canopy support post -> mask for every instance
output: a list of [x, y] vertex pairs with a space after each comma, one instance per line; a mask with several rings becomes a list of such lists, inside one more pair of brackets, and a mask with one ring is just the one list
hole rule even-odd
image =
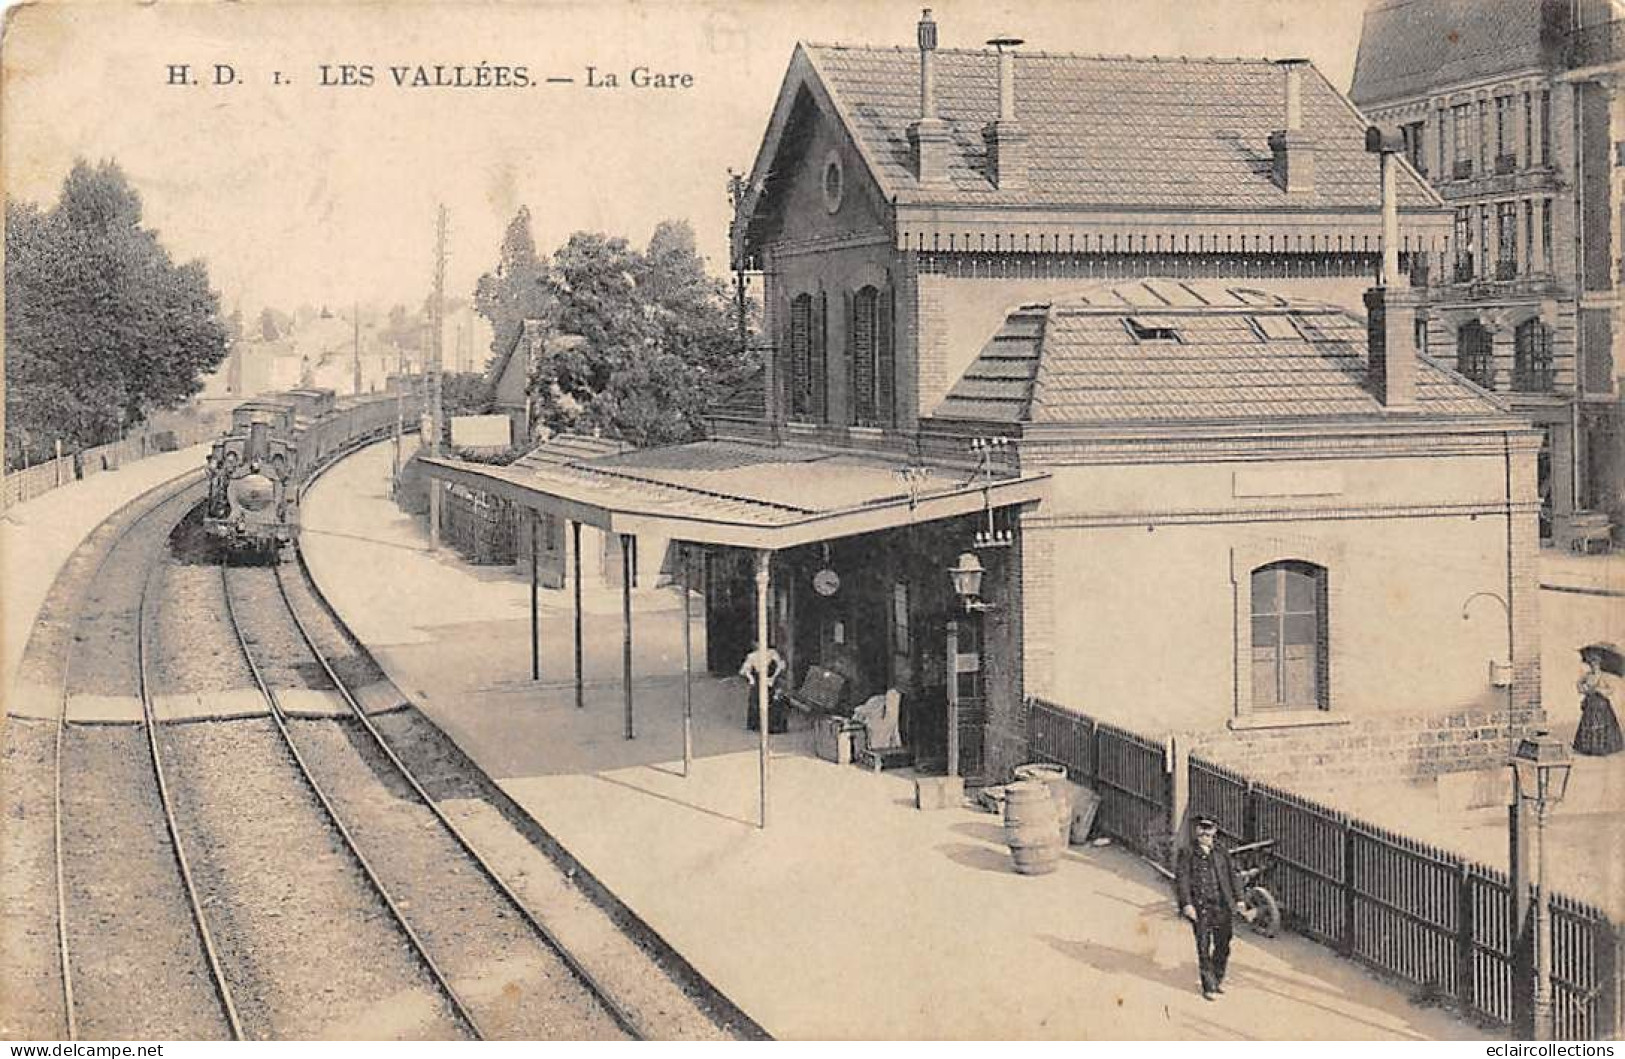
[[757, 549], [755, 570], [758, 666], [756, 684], [759, 733], [759, 829], [766, 829], [768, 818], [769, 746], [769, 692], [767, 675], [768, 663], [768, 608], [771, 552], [766, 549]]
[[683, 597], [682, 620], [682, 632], [684, 667], [683, 730], [683, 777], [689, 777], [692, 768], [693, 752], [692, 723], [692, 657], [691, 634], [691, 579], [692, 565], [689, 544], [679, 544], [682, 560], [681, 592]]
[[577, 709], [584, 709], [583, 638], [582, 592], [581, 529], [580, 521], [571, 521], [571, 548], [573, 559], [572, 579], [573, 585], [573, 623], [574, 687], [575, 704]]
[[530, 509], [529, 514], [530, 558], [530, 590], [529, 594], [531, 643], [531, 681], [540, 681], [539, 631], [539, 570], [538, 529], [539, 516], [536, 510]]
[[632, 684], [633, 662], [632, 621], [632, 601], [631, 592], [633, 575], [632, 536], [623, 532], [619, 537], [622, 571], [623, 663], [623, 683], [625, 718], [624, 737], [628, 740], [634, 739], [634, 709]]

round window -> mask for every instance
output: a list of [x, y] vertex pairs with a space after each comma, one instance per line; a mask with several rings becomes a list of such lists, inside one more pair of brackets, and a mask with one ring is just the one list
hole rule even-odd
[[839, 156], [832, 151], [826, 158], [822, 179], [822, 190], [827, 211], [834, 214], [841, 205], [844, 186], [844, 176], [843, 169]]

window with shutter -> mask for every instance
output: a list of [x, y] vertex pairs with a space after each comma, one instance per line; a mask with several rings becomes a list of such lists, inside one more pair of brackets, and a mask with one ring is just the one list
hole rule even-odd
[[790, 355], [789, 385], [790, 389], [789, 404], [791, 418], [804, 419], [810, 412], [810, 393], [809, 380], [812, 319], [812, 299], [810, 294], [800, 294], [791, 303], [789, 347]]
[[866, 286], [858, 291], [853, 300], [852, 331], [851, 339], [853, 387], [852, 400], [854, 425], [872, 426], [877, 424], [876, 398], [876, 352], [878, 291], [872, 286]]
[[817, 301], [815, 317], [812, 328], [812, 346], [810, 360], [810, 411], [814, 420], [821, 423], [828, 422], [828, 293], [820, 292]]

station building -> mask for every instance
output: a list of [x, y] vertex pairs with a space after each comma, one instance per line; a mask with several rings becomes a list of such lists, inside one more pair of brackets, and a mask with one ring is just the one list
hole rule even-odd
[[[903, 693], [905, 737], [921, 761], [945, 760], [947, 683], [959, 690], [961, 771], [996, 780], [1027, 756], [1027, 699], [1037, 696], [1150, 735], [1173, 734], [1256, 775], [1425, 773], [1489, 764], [1538, 715], [1536, 432], [1498, 396], [1417, 349], [1417, 295], [1402, 277], [1418, 259], [1448, 252], [1452, 214], [1398, 152], [1368, 152], [1365, 120], [1313, 67], [1299, 61], [1134, 59], [1022, 52], [1007, 38], [984, 50], [941, 50], [928, 11], [913, 49], [802, 45], [794, 51], [735, 222], [735, 263], [762, 271], [770, 351], [757, 412], [717, 416], [708, 442], [494, 468], [431, 460], [435, 476], [628, 541], [642, 534], [674, 542], [683, 570], [704, 566], [710, 668], [727, 675], [762, 636], [787, 659], [793, 688], [830, 673], [848, 704], [890, 687]], [[950, 576], [969, 556], [984, 573], [975, 596], [959, 594]]]

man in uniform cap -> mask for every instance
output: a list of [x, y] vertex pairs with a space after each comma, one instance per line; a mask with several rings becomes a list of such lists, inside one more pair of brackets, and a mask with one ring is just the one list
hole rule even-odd
[[1196, 818], [1194, 826], [1195, 843], [1181, 849], [1176, 859], [1176, 888], [1181, 914], [1193, 924], [1203, 997], [1210, 1001], [1223, 991], [1222, 984], [1226, 972], [1232, 936], [1232, 910], [1243, 913], [1244, 905], [1238, 900], [1236, 875], [1227, 852], [1216, 844], [1217, 822], [1205, 816]]

